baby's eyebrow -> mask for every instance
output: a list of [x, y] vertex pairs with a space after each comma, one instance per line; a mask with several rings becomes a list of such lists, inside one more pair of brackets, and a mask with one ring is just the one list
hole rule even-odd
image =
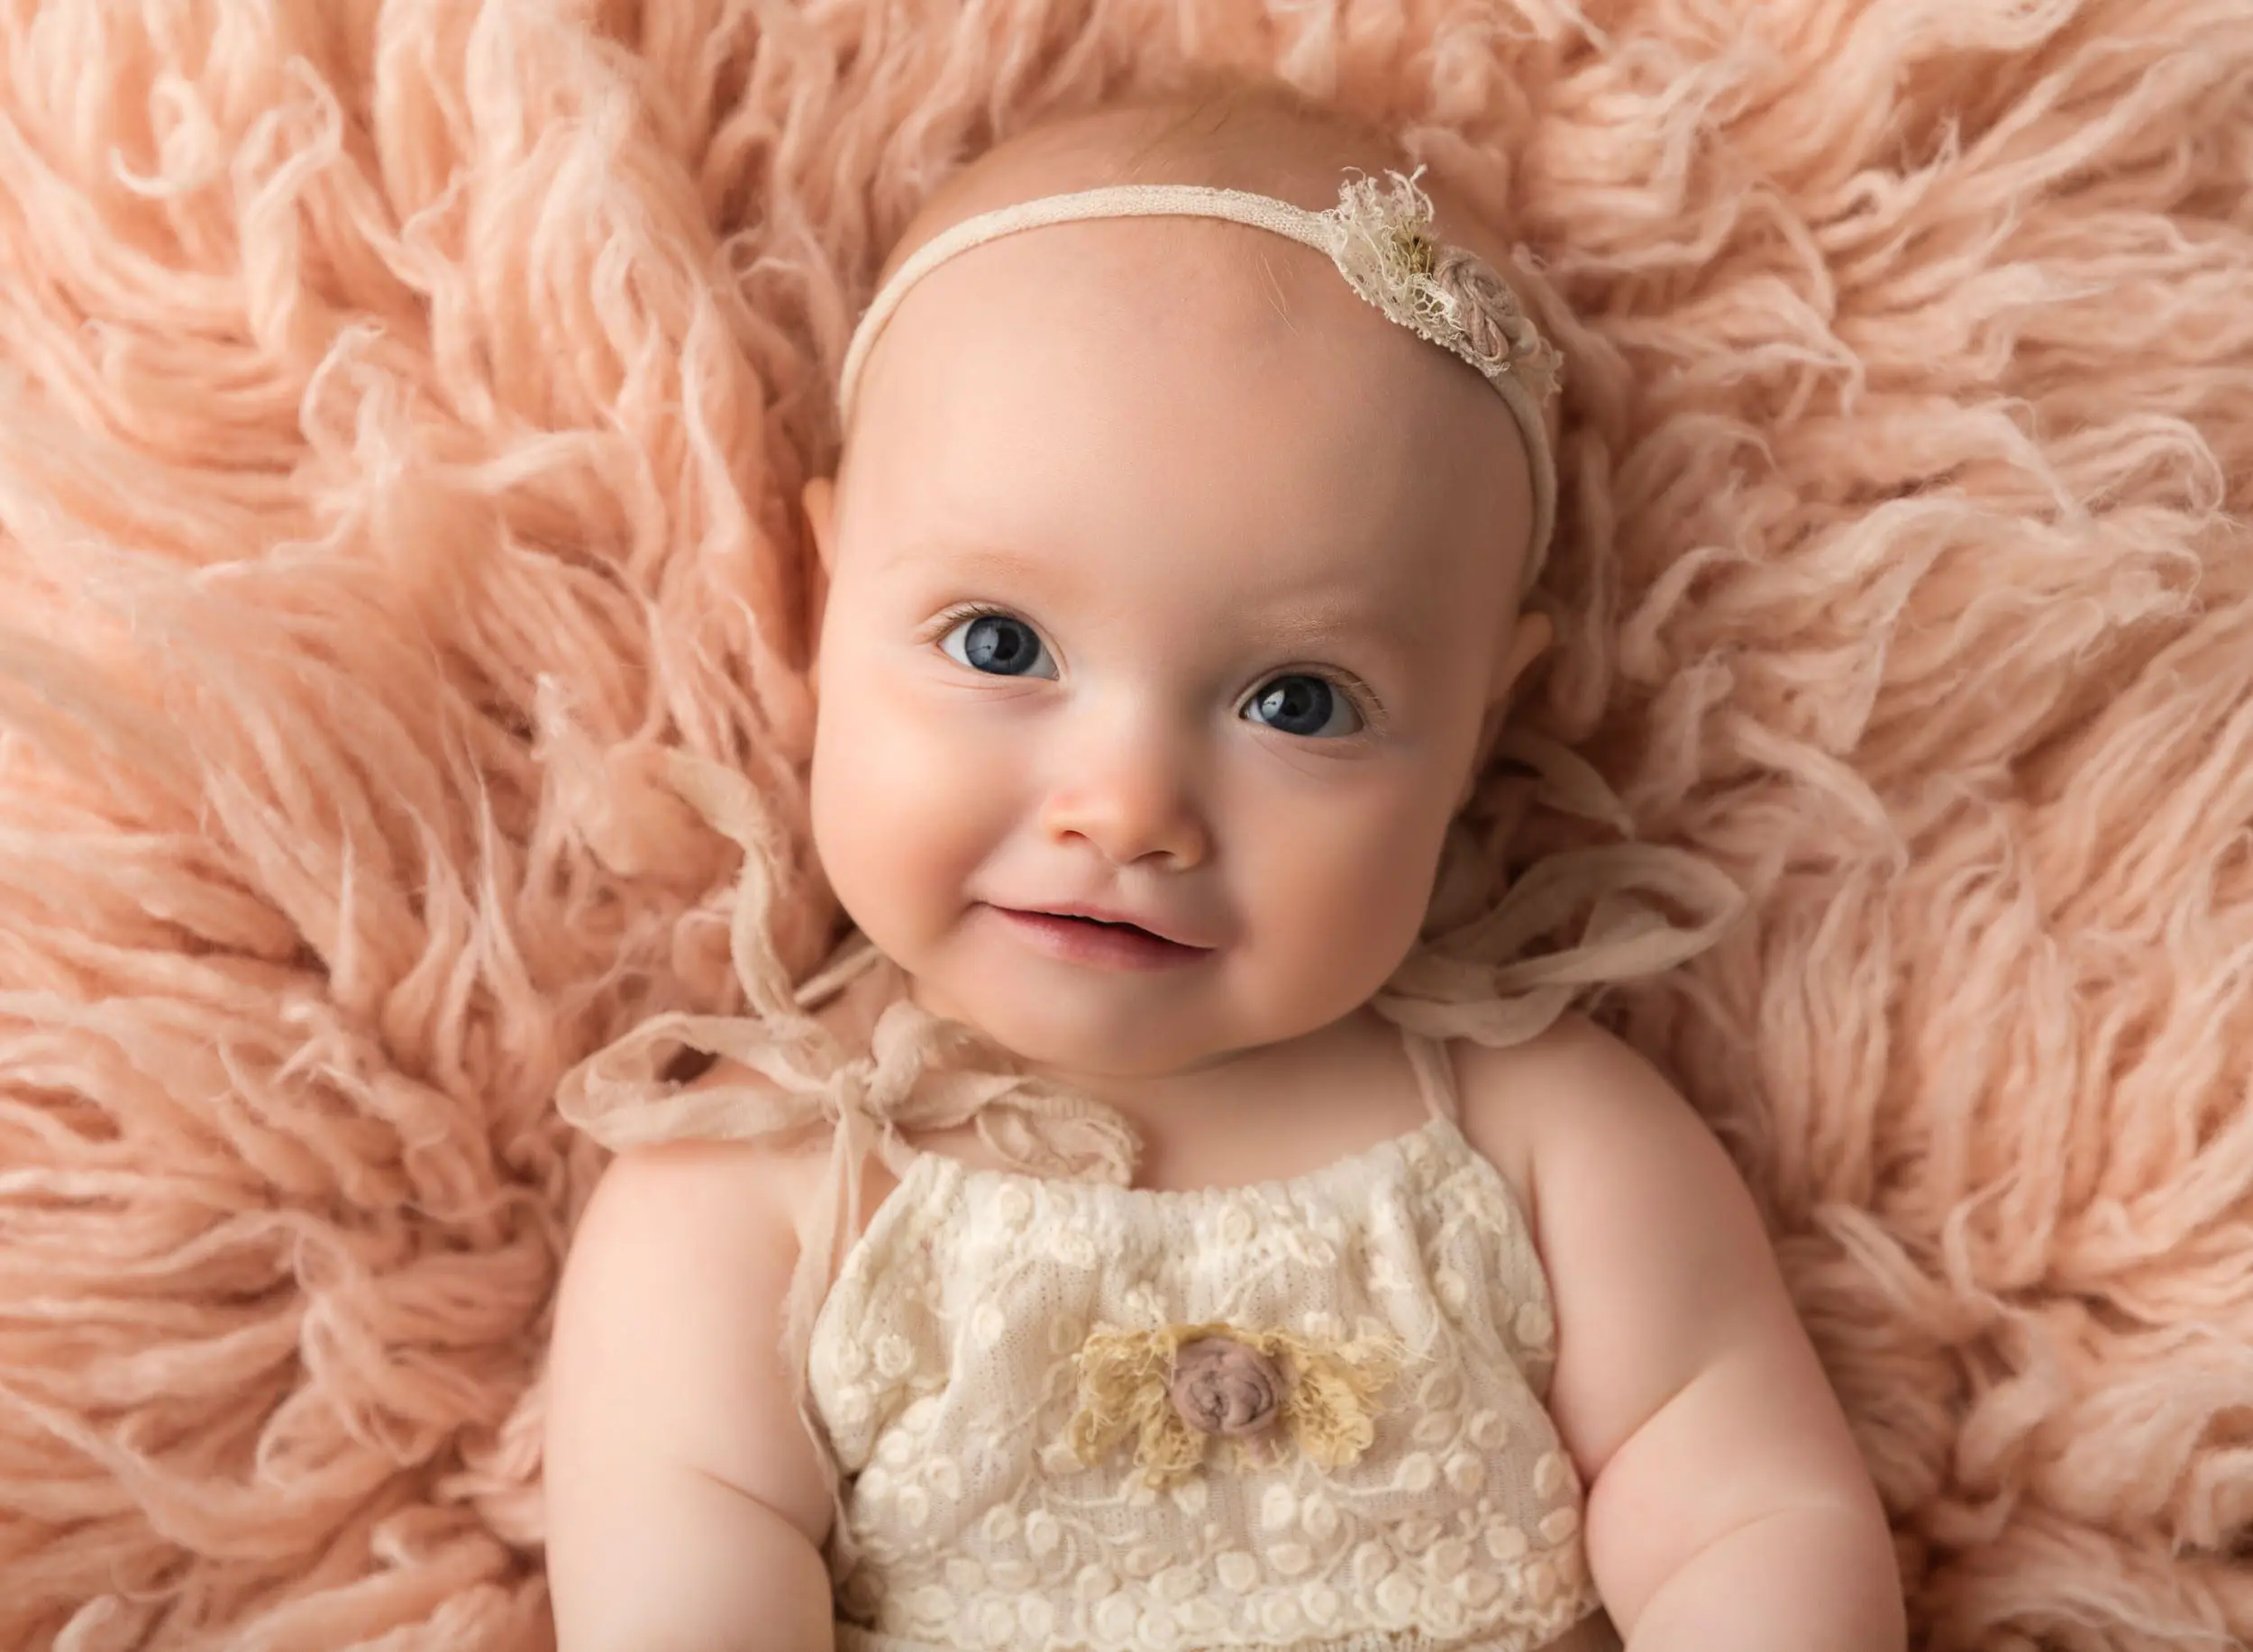
[[1308, 601], [1293, 601], [1265, 610], [1249, 605], [1246, 611], [1261, 634], [1290, 648], [1313, 650], [1346, 641], [1364, 643], [1389, 657], [1395, 667], [1411, 667], [1422, 653], [1418, 628], [1407, 624], [1391, 606], [1370, 598], [1328, 598]]
[[[1246, 636], [1288, 649], [1313, 651], [1350, 641], [1364, 643], [1388, 656], [1395, 667], [1412, 667], [1423, 652], [1420, 625], [1401, 612], [1397, 602], [1370, 593], [1336, 589], [1289, 593], [1267, 601], [1246, 597], [1231, 610]], [[971, 543], [935, 538], [920, 538], [903, 545], [890, 562], [893, 571], [917, 566], [943, 566], [950, 578], [1005, 580], [1018, 590], [1035, 585], [1045, 595], [1069, 600], [1077, 580], [1058, 560], [1017, 551], [999, 542]]]
[[1018, 552], [999, 543], [973, 543], [923, 536], [905, 543], [889, 561], [889, 570], [895, 571], [913, 566], [944, 565], [950, 573], [1003, 577], [1019, 581], [1054, 580], [1059, 571], [1054, 560]]
[[962, 541], [935, 534], [918, 534], [895, 547], [882, 563], [885, 575], [924, 575], [949, 580], [1001, 580], [1018, 590], [1039, 589], [1044, 595], [1053, 595], [1060, 580], [1072, 584], [1053, 559], [1028, 554], [995, 541]]

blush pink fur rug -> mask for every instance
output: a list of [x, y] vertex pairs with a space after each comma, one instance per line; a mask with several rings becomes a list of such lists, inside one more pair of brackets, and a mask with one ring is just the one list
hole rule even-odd
[[[795, 830], [809, 726], [797, 484], [828, 456], [831, 377], [876, 260], [918, 201], [963, 157], [1040, 115], [1223, 62], [1270, 71], [1391, 126], [1540, 251], [1574, 309], [1566, 517], [1554, 582], [1566, 642], [1534, 716], [1597, 757], [1651, 835], [1712, 854], [1753, 891], [1755, 917], [1721, 952], [1603, 1010], [1679, 1078], [1747, 1168], [1893, 1515], [1920, 1644], [1938, 1648], [2222, 1647], [2253, 1635], [2253, 22], [2242, 0], [930, 0], [50, 4], [0, 4], [0, 1646], [260, 1651], [543, 1647], [538, 1374], [559, 1255], [599, 1159], [551, 1109], [562, 1070], [653, 1008], [726, 1005], [731, 854], [653, 777], [672, 744], [744, 766]], [[809, 883], [785, 908], [798, 958], [826, 915]]]

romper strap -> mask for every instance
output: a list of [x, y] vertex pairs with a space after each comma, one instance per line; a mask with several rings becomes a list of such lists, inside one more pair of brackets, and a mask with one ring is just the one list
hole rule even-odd
[[1432, 1116], [1454, 1123], [1459, 1121], [1459, 1103], [1452, 1059], [1445, 1041], [1401, 1027], [1402, 1042], [1427, 1107]]

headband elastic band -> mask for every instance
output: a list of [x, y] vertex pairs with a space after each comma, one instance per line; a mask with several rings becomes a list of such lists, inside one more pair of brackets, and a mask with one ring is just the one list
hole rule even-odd
[[948, 228], [914, 252], [882, 287], [861, 319], [847, 350], [839, 389], [842, 417], [849, 425], [859, 379], [873, 344], [909, 289], [934, 269], [966, 250], [1023, 231], [1071, 221], [1140, 216], [1199, 216], [1230, 220], [1282, 235], [1327, 254], [1357, 293], [1393, 321], [1455, 354], [1479, 370], [1507, 404], [1522, 433], [1532, 478], [1533, 525], [1523, 583], [1530, 586], [1546, 554], [1554, 524], [1556, 479], [1542, 406], [1557, 388], [1563, 360], [1528, 319], [1515, 292], [1492, 267], [1465, 250], [1439, 242], [1431, 235], [1432, 205], [1417, 186], [1415, 175], [1392, 174], [1389, 194], [1373, 178], [1348, 177], [1336, 206], [1318, 214], [1261, 194], [1190, 186], [1120, 186], [1039, 198], [971, 217]]

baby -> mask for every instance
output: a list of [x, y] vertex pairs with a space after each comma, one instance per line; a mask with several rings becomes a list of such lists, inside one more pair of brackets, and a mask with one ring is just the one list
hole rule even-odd
[[[570, 1075], [565, 1115], [619, 1148], [575, 1237], [552, 1348], [546, 1465], [552, 1591], [562, 1652], [1318, 1647], [1898, 1652], [1903, 1610], [1884, 1516], [1729, 1159], [1663, 1079], [1547, 991], [1482, 1006], [1417, 962], [1449, 831], [1550, 628], [1520, 603], [1547, 542], [1555, 481], [1545, 406], [1559, 361], [1444, 197], [1438, 216], [1381, 139], [1278, 97], [1111, 110], [997, 148], [931, 202], [895, 255], [844, 368], [845, 459], [804, 497], [824, 576], [810, 813], [822, 872], [858, 932], [820, 979], [789, 991], [748, 921], [736, 933], [753, 1016], [661, 1018]], [[686, 765], [683, 784], [746, 844], [746, 899], [767, 865], [746, 790]], [[683, 1048], [721, 1059], [687, 1083], [668, 1082]]]

